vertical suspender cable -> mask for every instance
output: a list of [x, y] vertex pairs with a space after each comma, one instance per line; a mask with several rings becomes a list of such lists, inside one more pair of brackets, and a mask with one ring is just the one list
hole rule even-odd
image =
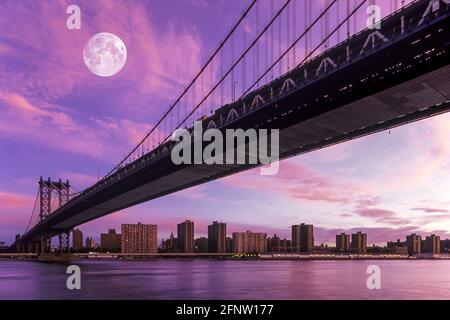
[[[241, 84], [242, 89], [242, 93], [244, 92], [246, 84], [246, 71], [247, 73], [246, 66], [246, 57], [245, 55], [242, 61], [242, 86]], [[246, 33], [245, 20], [244, 20], [242, 25], [243, 25], [242, 29], [243, 35], [243, 45], [242, 47], [244, 51], [246, 47]]]
[[[274, 57], [274, 31], [275, 26], [273, 25], [269, 28], [271, 28], [271, 41], [270, 39], [271, 45], [271, 56], [270, 60], [272, 64], [273, 63]], [[271, 19], [274, 15], [274, 0], [271, 0], [270, 7], [271, 5]], [[274, 77], [274, 71], [272, 68], [271, 73], [271, 78], [273, 81]]]
[[141, 141], [127, 154], [127, 156], [105, 175], [105, 178], [110, 176], [113, 173], [125, 163], [127, 162], [128, 158], [134, 154], [136, 150], [138, 150], [140, 146], [144, 141], [146, 139], [156, 131], [156, 129], [161, 123], [166, 116], [172, 111], [182, 98], [190, 89], [199, 76], [204, 70], [210, 62], [214, 59], [233, 33], [252, 9], [258, 0], [253, 0], [243, 14], [232, 28], [227, 34], [224, 40], [220, 44], [219, 46], [210, 57], [206, 63], [191, 81], [188, 85], [178, 97], [175, 101], [168, 109]]
[[[305, 0], [304, 3], [304, 29], [303, 31], [305, 32], [308, 26], [308, 14], [309, 4], [309, 0]], [[305, 52], [304, 56], [306, 57], [308, 54], [308, 39], [309, 35], [310, 34], [306, 33], [304, 42], [305, 42], [304, 46]]]
[[[291, 6], [289, 5], [286, 11], [286, 27], [287, 25], [286, 32], [286, 42], [287, 44], [290, 43], [290, 16]], [[290, 55], [288, 52], [287, 57], [286, 71], [287, 73], [290, 69]]]
[[[257, 78], [259, 74], [260, 59], [259, 54], [259, 42], [257, 42], [256, 45], [256, 63], [255, 74]], [[257, 3], [256, 6], [255, 11], [256, 9], [256, 26], [257, 34], [259, 33], [260, 23], [259, 7], [259, 3]], [[259, 87], [259, 82], [258, 80], [257, 87]]]
[[[297, 16], [296, 7], [296, 0], [293, 0], [293, 38], [295, 38], [297, 26], [296, 21]], [[293, 66], [295, 69], [296, 63], [296, 46], [294, 46], [293, 51]]]

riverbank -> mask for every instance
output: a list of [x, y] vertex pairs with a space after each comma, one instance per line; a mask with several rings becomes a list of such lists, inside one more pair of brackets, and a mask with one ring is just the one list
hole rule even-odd
[[0, 260], [15, 260], [22, 261], [32, 260], [46, 262], [92, 260], [140, 260], [144, 261], [148, 260], [171, 259], [177, 260], [196, 259], [223, 260], [298, 260], [302, 261], [317, 260], [332, 260], [337, 261], [360, 260], [450, 260], [450, 254], [421, 254], [412, 256], [396, 254], [305, 254], [283, 253], [244, 254], [191, 253], [150, 253], [144, 254], [136, 253], [132, 254], [114, 253], [80, 253], [57, 255], [59, 254], [52, 254], [38, 255], [34, 253], [19, 254], [17, 253], [1, 253]]

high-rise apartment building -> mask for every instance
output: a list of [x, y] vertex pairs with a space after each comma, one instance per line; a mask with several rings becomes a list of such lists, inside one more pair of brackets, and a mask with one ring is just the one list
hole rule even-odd
[[226, 251], [226, 225], [227, 224], [215, 221], [210, 225], [208, 227], [208, 251], [212, 253], [225, 253]]
[[226, 240], [226, 252], [228, 253], [232, 253], [233, 248], [232, 243], [233, 243], [232, 238], [233, 237], [227, 237]]
[[408, 248], [408, 253], [409, 255], [420, 254], [422, 250], [421, 249], [421, 237], [420, 235], [412, 234], [406, 237], [406, 244]]
[[121, 234], [117, 234], [115, 229], [110, 229], [109, 228], [108, 233], [100, 235], [100, 245], [103, 250], [105, 250], [115, 252], [120, 252], [121, 250]]
[[138, 223], [139, 224], [123, 224], [121, 227], [121, 253], [157, 253], [157, 225], [150, 225]]
[[313, 225], [310, 225], [303, 223], [299, 225], [292, 225], [291, 231], [292, 239], [292, 245], [293, 251], [298, 252], [313, 252], [314, 246]]
[[300, 226], [300, 251], [303, 252], [312, 252], [314, 248], [314, 246], [313, 225], [309, 225], [302, 223]]
[[336, 250], [339, 252], [348, 252], [350, 248], [350, 235], [344, 233], [340, 233], [342, 234], [336, 235]]
[[246, 232], [237, 232], [233, 233], [233, 253], [261, 253], [267, 251], [267, 233], [255, 233], [248, 231]]
[[72, 248], [75, 250], [80, 250], [84, 247], [83, 242], [83, 234], [81, 230], [77, 229], [75, 229], [72, 234]]
[[440, 248], [442, 253], [450, 253], [450, 239], [445, 239], [447, 240], [441, 240], [440, 243]]
[[186, 253], [190, 253], [194, 252], [194, 222], [189, 220], [187, 220], [177, 225], [177, 236], [179, 248], [182, 252]]
[[364, 254], [367, 252], [367, 234], [360, 231], [351, 235], [351, 250], [353, 253]]
[[440, 237], [433, 234], [431, 235], [426, 237], [425, 242], [425, 246], [424, 251], [428, 253], [438, 254], [441, 251], [440, 246]]

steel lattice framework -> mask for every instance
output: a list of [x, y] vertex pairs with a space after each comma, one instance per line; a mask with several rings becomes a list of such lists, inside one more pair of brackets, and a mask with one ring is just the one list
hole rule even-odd
[[[70, 184], [68, 179], [64, 184], [61, 179], [58, 181], [52, 181], [49, 177], [46, 181], [41, 177], [39, 181], [40, 215], [39, 213], [40, 223], [46, 219], [57, 209], [69, 202]], [[64, 251], [68, 251], [69, 245], [69, 237], [70, 231], [62, 231], [59, 235], [60, 252]], [[51, 235], [42, 233], [41, 235], [40, 244], [41, 251], [45, 252], [49, 252], [51, 247]], [[57, 199], [57, 207], [54, 208], [54, 203]], [[56, 197], [54, 200], [53, 197], [56, 193]]]

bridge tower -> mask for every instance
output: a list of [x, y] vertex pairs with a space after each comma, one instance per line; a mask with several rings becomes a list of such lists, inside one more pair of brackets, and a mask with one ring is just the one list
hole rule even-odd
[[[39, 181], [39, 190], [40, 206], [39, 221], [41, 222], [47, 218], [58, 208], [64, 205], [69, 201], [70, 189], [70, 184], [68, 180], [64, 183], [60, 178], [59, 181], [52, 181], [49, 177], [46, 181], [41, 177]], [[58, 234], [60, 253], [69, 250], [69, 246], [70, 230], [63, 230]], [[41, 236], [40, 247], [42, 252], [50, 252], [52, 234], [43, 234]], [[57, 207], [53, 209], [53, 205], [57, 200]]]

